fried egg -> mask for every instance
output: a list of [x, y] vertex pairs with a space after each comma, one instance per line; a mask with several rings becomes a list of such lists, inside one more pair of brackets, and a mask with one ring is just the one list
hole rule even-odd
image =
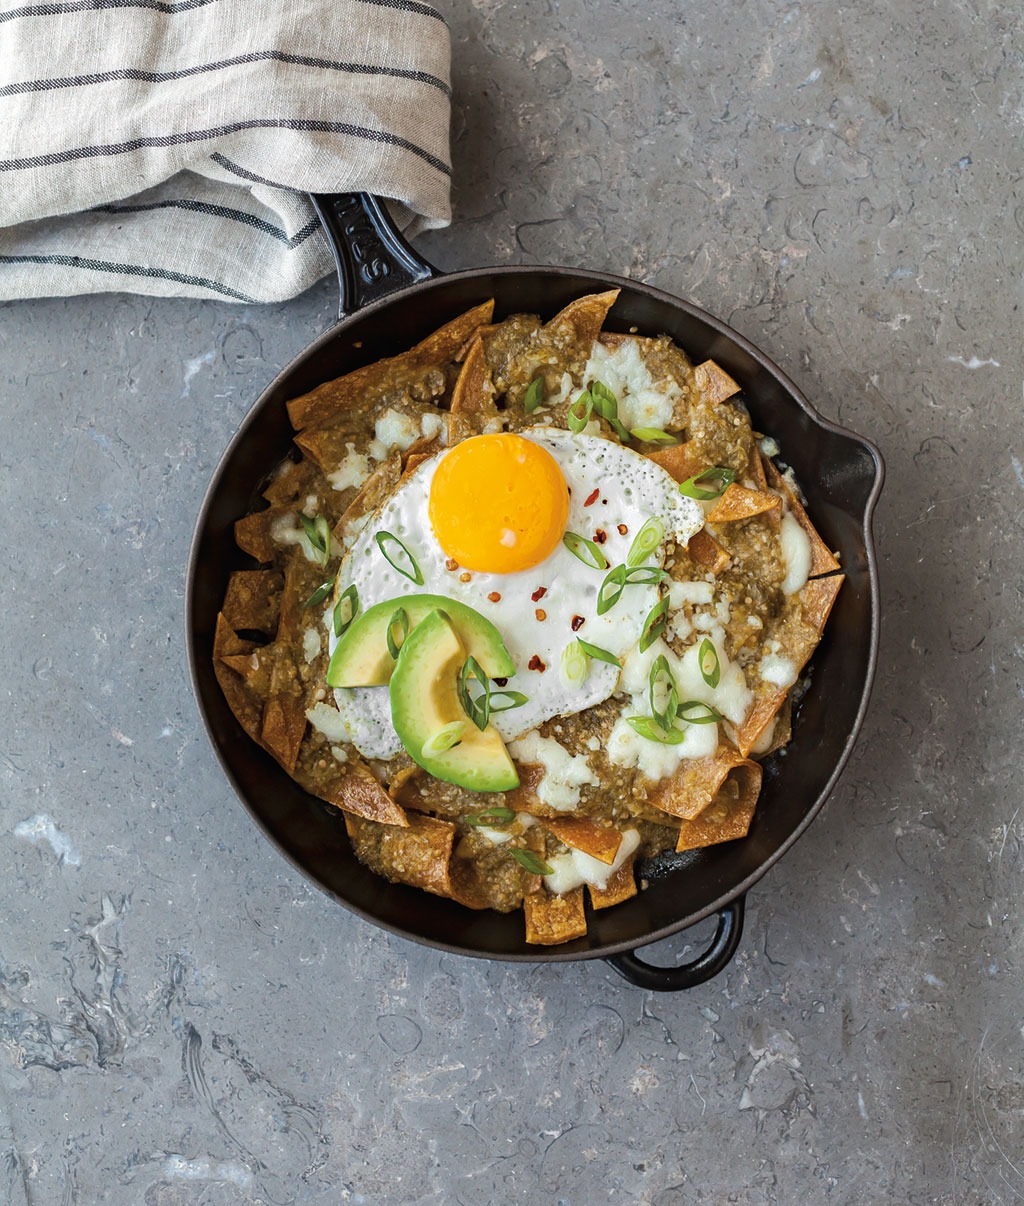
[[[568, 677], [561, 667], [563, 651], [580, 638], [619, 659], [635, 645], [660, 594], [657, 583], [629, 583], [611, 608], [598, 614], [598, 594], [609, 568], [624, 564], [639, 530], [653, 517], [663, 524], [664, 537], [641, 564], [662, 567], [669, 543], [684, 544], [705, 522], [699, 503], [680, 494], [676, 481], [659, 465], [631, 449], [598, 436], [539, 426], [521, 434], [503, 433], [472, 437], [418, 466], [359, 532], [339, 571], [339, 591], [355, 584], [361, 609], [421, 591], [447, 596], [476, 609], [497, 627], [516, 666], [515, 674], [499, 687], [526, 695], [527, 704], [491, 716], [495, 728], [507, 742], [555, 717], [577, 713], [610, 697], [618, 685], [620, 667], [592, 657], [582, 682]], [[365, 756], [386, 759], [402, 750], [391, 720], [387, 687], [336, 689], [335, 698], [349, 738]], [[402, 543], [385, 540], [386, 556], [377, 537], [384, 532]], [[327, 610], [330, 652], [337, 646]], [[609, 565], [595, 565], [594, 549]]]

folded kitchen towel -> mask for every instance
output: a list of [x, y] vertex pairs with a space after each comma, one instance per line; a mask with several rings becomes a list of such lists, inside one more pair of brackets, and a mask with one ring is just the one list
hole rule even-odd
[[392, 199], [408, 235], [449, 222], [449, 35], [444, 21], [431, 5], [415, 0], [0, 0], [0, 300], [116, 291], [262, 302], [294, 297], [332, 269], [333, 261], [307, 194], [366, 191]]

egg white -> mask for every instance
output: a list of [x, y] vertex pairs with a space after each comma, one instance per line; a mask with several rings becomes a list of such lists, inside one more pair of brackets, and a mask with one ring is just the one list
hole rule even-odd
[[[622, 657], [638, 642], [644, 621], [660, 595], [656, 585], [629, 585], [605, 615], [597, 615], [597, 594], [607, 572], [585, 565], [561, 541], [547, 559], [531, 569], [509, 574], [480, 573], [448, 568], [449, 558], [437, 542], [428, 518], [429, 489], [443, 453], [417, 467], [361, 530], [339, 571], [340, 590], [355, 584], [362, 610], [382, 601], [422, 592], [447, 596], [471, 606], [497, 626], [517, 668], [506, 687], [528, 696], [526, 705], [492, 716], [496, 729], [507, 742], [553, 717], [573, 714], [606, 700], [617, 688], [620, 668], [592, 658], [586, 680], [576, 686], [567, 682], [560, 669], [561, 652], [578, 637]], [[601, 548], [611, 566], [624, 563], [637, 532], [651, 516], [662, 520], [666, 539], [643, 563], [662, 566], [668, 542], [685, 543], [705, 522], [699, 503], [680, 495], [676, 481], [657, 464], [629, 448], [600, 437], [553, 428], [537, 428], [521, 433], [548, 451], [559, 464], [571, 494], [567, 530], [593, 540], [603, 532]], [[403, 748], [392, 725], [387, 687], [336, 689], [335, 698], [350, 741], [366, 756], [387, 759]], [[425, 581], [420, 586], [396, 570], [381, 553], [374, 536], [382, 530], [399, 537], [416, 560]], [[337, 646], [327, 611], [330, 653]]]

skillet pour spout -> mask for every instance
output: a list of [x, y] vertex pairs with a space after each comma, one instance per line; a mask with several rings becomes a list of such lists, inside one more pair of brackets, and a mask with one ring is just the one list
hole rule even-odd
[[[765, 354], [714, 316], [648, 285], [582, 269], [513, 266], [473, 269], [442, 275], [410, 248], [380, 200], [363, 194], [313, 198], [335, 252], [341, 286], [340, 320], [297, 356], [260, 394], [221, 459], [202, 504], [191, 548], [187, 586], [187, 644], [193, 685], [210, 739], [229, 781], [264, 833], [293, 864], [340, 904], [374, 924], [421, 943], [468, 956], [539, 963], [602, 958], [634, 985], [655, 991], [675, 991], [701, 984], [727, 967], [741, 939], [746, 893], [795, 842], [823, 807], [852, 751], [866, 711], [876, 661], [879, 626], [879, 591], [870, 521], [885, 477], [881, 455], [871, 442], [823, 418]], [[810, 684], [801, 702], [785, 756], [766, 759], [761, 795], [748, 837], [680, 855], [665, 856], [640, 870], [646, 887], [627, 902], [589, 915], [587, 936], [557, 947], [539, 948], [524, 943], [521, 918], [463, 906], [378, 877], [355, 858], [337, 811], [306, 794], [268, 754], [243, 734], [220, 690], [213, 672], [213, 633], [230, 572], [248, 565], [233, 539], [234, 522], [250, 510], [262, 483], [292, 445], [285, 403], [335, 377], [408, 348], [452, 317], [492, 297], [499, 317], [526, 311], [549, 317], [583, 293], [621, 289], [607, 327], [670, 337], [694, 359], [713, 359], [740, 384], [756, 429], [771, 433], [805, 493], [809, 512], [847, 577], [811, 666]], [[654, 967], [634, 952], [715, 915], [718, 929], [705, 950], [688, 964]]]

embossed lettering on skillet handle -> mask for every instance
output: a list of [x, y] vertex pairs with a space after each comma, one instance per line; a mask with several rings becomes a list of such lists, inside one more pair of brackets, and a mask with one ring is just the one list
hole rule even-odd
[[337, 268], [340, 288], [339, 319], [346, 316], [405, 287], [438, 275], [438, 270], [421, 257], [403, 237], [381, 199], [365, 192], [333, 195], [310, 194], [332, 248]]

